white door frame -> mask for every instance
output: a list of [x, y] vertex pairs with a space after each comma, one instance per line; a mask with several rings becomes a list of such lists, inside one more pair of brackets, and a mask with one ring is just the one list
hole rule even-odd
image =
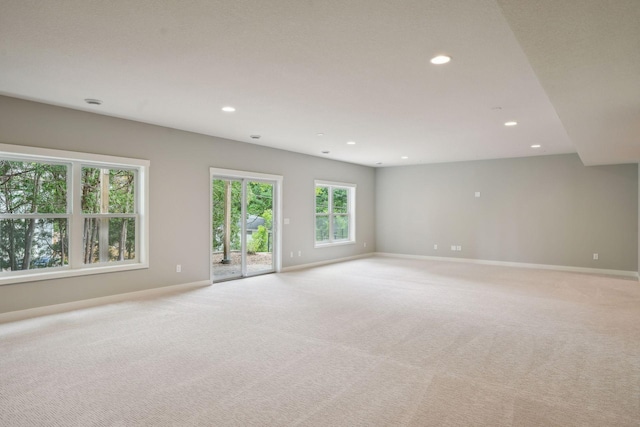
[[[280, 272], [282, 267], [282, 194], [283, 176], [245, 171], [225, 169], [211, 167], [209, 181], [209, 196], [210, 200], [209, 205], [210, 209], [209, 216], [209, 229], [210, 237], [209, 250], [210, 280], [213, 281], [213, 267], [212, 263], [213, 255], [213, 232], [211, 223], [213, 212], [213, 178], [226, 178], [247, 180], [268, 181], [274, 182], [273, 207], [274, 207], [273, 226], [273, 234], [275, 237], [275, 243], [273, 247], [273, 259], [275, 272]], [[243, 252], [243, 275], [245, 274], [244, 269], [244, 259], [245, 255]], [[245, 198], [244, 190], [242, 198]]]

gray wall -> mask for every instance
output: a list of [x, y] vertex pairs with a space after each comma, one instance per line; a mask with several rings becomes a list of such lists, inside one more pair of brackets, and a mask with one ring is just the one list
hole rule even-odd
[[[638, 271], [638, 164], [585, 167], [576, 154], [562, 155], [378, 169], [376, 176], [376, 227], [377, 251], [383, 252], [431, 256], [438, 256], [633, 271]], [[450, 245], [462, 245], [462, 252], [451, 252]], [[592, 260], [592, 253], [599, 253], [599, 261]], [[475, 191], [480, 191], [480, 198], [475, 198]], [[432, 248], [438, 243], [438, 251]]]
[[[17, 310], [209, 279], [209, 167], [215, 167], [283, 175], [283, 217], [290, 218], [290, 224], [283, 226], [283, 267], [348, 257], [375, 251], [375, 169], [181, 131], [0, 96], [0, 142], [4, 143], [146, 159], [150, 160], [150, 269], [0, 286], [0, 313]], [[357, 244], [328, 248], [314, 249], [314, 179], [323, 179], [357, 184]], [[182, 273], [175, 273], [175, 264], [182, 264]], [[291, 251], [295, 252], [295, 258], [288, 257]]]
[[[584, 167], [576, 155], [566, 155], [374, 169], [166, 128], [0, 96], [0, 142], [4, 143], [150, 159], [150, 269], [0, 286], [0, 313], [17, 310], [208, 279], [209, 166], [284, 175], [284, 216], [292, 221], [283, 228], [283, 267], [348, 257], [373, 251], [636, 271], [640, 263], [638, 248], [640, 234], [638, 165]], [[313, 179], [357, 183], [357, 244], [330, 248], [313, 249]], [[463, 246], [462, 252], [451, 252], [452, 244]], [[182, 264], [183, 273], [175, 273], [175, 266]], [[592, 261], [593, 252], [600, 253], [600, 260]], [[184, 227], [174, 227], [178, 220]]]

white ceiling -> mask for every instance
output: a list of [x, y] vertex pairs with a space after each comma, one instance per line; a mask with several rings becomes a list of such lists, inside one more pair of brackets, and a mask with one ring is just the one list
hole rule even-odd
[[[474, 0], [464, 1], [442, 0], [282, 0], [269, 2], [252, 0], [50, 0], [44, 1], [0, 0], [0, 94], [319, 156], [372, 166], [381, 161], [384, 166], [578, 152], [586, 164], [640, 162], [640, 0]], [[454, 58], [448, 65], [434, 66], [428, 60], [441, 52]], [[86, 105], [84, 98], [102, 99], [102, 106]], [[622, 62], [604, 64], [602, 53]], [[235, 114], [220, 111], [225, 105], [235, 106]], [[504, 127], [508, 120], [518, 120], [519, 126]]]
[[640, 162], [640, 0], [498, 0], [509, 23], [555, 108], [567, 132], [584, 163], [588, 165], [601, 164], [631, 163]]

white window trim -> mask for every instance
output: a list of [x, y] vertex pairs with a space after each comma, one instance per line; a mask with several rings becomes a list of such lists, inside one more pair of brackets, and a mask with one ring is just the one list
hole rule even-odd
[[[79, 276], [149, 268], [149, 214], [148, 210], [149, 202], [149, 174], [150, 162], [146, 160], [51, 149], [5, 144], [0, 143], [0, 156], [4, 158], [14, 158], [18, 160], [29, 160], [50, 163], [60, 163], [69, 165], [68, 188], [72, 193], [68, 199], [71, 205], [66, 216], [70, 217], [69, 266], [48, 268], [41, 270], [24, 270], [11, 272], [10, 276], [4, 276], [0, 272], [0, 286], [11, 284]], [[86, 265], [79, 261], [81, 252], [77, 247], [82, 245], [81, 241], [73, 236], [82, 235], [83, 221], [83, 213], [78, 209], [73, 208], [80, 205], [82, 189], [80, 183], [80, 169], [84, 166], [100, 166], [111, 169], [118, 168], [133, 168], [137, 170], [136, 196], [139, 221], [139, 238], [136, 242], [136, 260], [119, 261], [113, 264], [99, 263], [90, 265]], [[76, 248], [72, 249], [75, 244]]]
[[[356, 194], [357, 184], [322, 180], [314, 180], [314, 209], [313, 234], [314, 248], [322, 248], [356, 244]], [[349, 206], [349, 240], [343, 240], [333, 241], [331, 232], [332, 226], [331, 216], [332, 206], [328, 207], [330, 211], [329, 216], [329, 241], [325, 242], [320, 242], [316, 241], [316, 206], [315, 189], [319, 186], [326, 186], [330, 188], [330, 195], [333, 188], [344, 188], [349, 190], [348, 202]], [[329, 199], [331, 201], [331, 195]]]

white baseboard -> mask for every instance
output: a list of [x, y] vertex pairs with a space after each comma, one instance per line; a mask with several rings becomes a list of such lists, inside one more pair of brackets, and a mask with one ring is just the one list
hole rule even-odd
[[[442, 257], [376, 252], [335, 259], [282, 268], [281, 272], [287, 272], [342, 262], [376, 256], [410, 259], [467, 263], [511, 267], [562, 271], [593, 274], [620, 276], [639, 279], [639, 272], [632, 271], [553, 265], [474, 259], [464, 258]], [[158, 296], [173, 292], [185, 291], [212, 284], [209, 280], [168, 286], [77, 301], [3, 313], [0, 313], [0, 323], [4, 323], [75, 310], [147, 297]]]
[[365, 254], [335, 259], [317, 262], [304, 264], [282, 268], [280, 272], [286, 272], [298, 270], [320, 266], [325, 265], [348, 261], [358, 259], [370, 257], [376, 254], [374, 253], [367, 253]]
[[0, 315], [0, 323], [10, 322], [75, 310], [136, 299], [136, 298], [158, 296], [173, 292], [185, 291], [205, 286], [210, 285], [210, 281], [207, 280], [203, 281], [168, 286], [137, 291], [82, 300], [28, 309], [2, 313]]
[[455, 262], [511, 267], [535, 269], [552, 270], [592, 274], [619, 276], [628, 277], [638, 279], [639, 275], [638, 272], [632, 271], [605, 269], [579, 267], [555, 265], [538, 264], [514, 262], [462, 258], [429, 256], [389, 253], [376, 252], [375, 255], [379, 256], [412, 259], [425, 260]]

